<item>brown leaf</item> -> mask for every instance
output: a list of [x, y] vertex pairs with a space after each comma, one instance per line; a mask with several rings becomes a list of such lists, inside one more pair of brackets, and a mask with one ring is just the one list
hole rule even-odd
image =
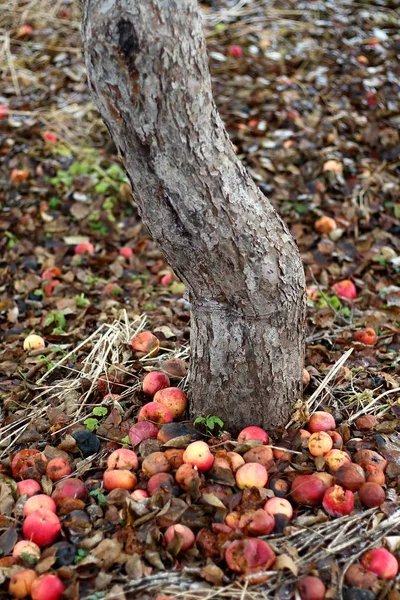
[[16, 542], [17, 542], [18, 536], [17, 532], [15, 528], [10, 528], [3, 533], [0, 537], [0, 554], [3, 556], [10, 554]]
[[98, 546], [92, 550], [91, 554], [97, 561], [97, 563], [102, 569], [107, 570], [116, 562], [122, 550], [122, 544], [115, 539], [105, 539], [100, 542]]
[[216, 586], [221, 586], [223, 581], [224, 576], [224, 572], [209, 559], [206, 566], [200, 571], [200, 576], [208, 582]]
[[287, 554], [282, 554], [278, 556], [277, 556], [276, 560], [274, 564], [274, 569], [281, 570], [285, 569], [289, 569], [293, 574], [295, 576], [299, 575], [298, 574], [298, 568], [294, 561], [292, 557]]

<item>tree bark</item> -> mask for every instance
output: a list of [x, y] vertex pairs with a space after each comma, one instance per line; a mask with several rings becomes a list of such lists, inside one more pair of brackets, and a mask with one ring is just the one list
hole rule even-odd
[[95, 102], [113, 138], [129, 176], [141, 216], [171, 265], [187, 286], [191, 302], [191, 347], [190, 392], [192, 416], [217, 414], [233, 432], [250, 424], [268, 428], [285, 424], [291, 407], [301, 394], [304, 332], [304, 273], [297, 247], [284, 223], [251, 179], [238, 159], [213, 101], [202, 23], [195, 0], [84, 0], [83, 36], [89, 82]]

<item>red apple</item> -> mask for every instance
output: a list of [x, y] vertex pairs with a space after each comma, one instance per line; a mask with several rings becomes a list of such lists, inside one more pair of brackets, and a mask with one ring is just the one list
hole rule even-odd
[[138, 467], [138, 460], [137, 456], [135, 452], [129, 449], [125, 448], [119, 448], [110, 454], [107, 460], [107, 465], [108, 469], [130, 469], [136, 471]]
[[143, 392], [152, 397], [159, 391], [170, 387], [170, 381], [169, 377], [165, 374], [158, 371], [154, 371], [149, 373], [144, 377], [142, 386]]
[[120, 255], [127, 259], [131, 258], [133, 255], [133, 249], [127, 246], [123, 246], [125, 247], [121, 247], [119, 251], [119, 255]]
[[296, 586], [300, 596], [301, 600], [323, 600], [325, 597], [326, 589], [324, 583], [318, 577], [312, 576], [306, 576], [298, 580]]
[[150, 421], [155, 424], [160, 425], [174, 421], [173, 420], [173, 416], [168, 408], [158, 402], [153, 401], [144, 405], [140, 410], [137, 417], [139, 422], [146, 420]]
[[263, 540], [255, 538], [245, 538], [243, 539], [230, 542], [225, 551], [225, 559], [228, 566], [232, 571], [247, 574], [255, 573], [260, 570], [267, 571], [274, 563], [277, 558], [268, 543]]
[[248, 426], [241, 431], [238, 436], [238, 441], [242, 442], [243, 441], [255, 440], [259, 440], [263, 442], [263, 444], [268, 444], [269, 440], [268, 434], [264, 430], [259, 427], [255, 426]]
[[178, 388], [174, 387], [167, 387], [156, 392], [154, 396], [154, 401], [158, 402], [164, 406], [169, 410], [172, 415], [174, 419], [183, 415], [186, 409], [187, 405], [187, 397], [184, 391]]
[[237, 45], [231, 45], [233, 46], [229, 46], [228, 49], [227, 53], [229, 57], [236, 58], [241, 58], [243, 55], [243, 50], [241, 46]]
[[321, 432], [322, 431], [326, 432], [330, 430], [335, 430], [336, 426], [335, 420], [331, 414], [324, 411], [315, 411], [310, 417], [308, 424], [308, 428], [311, 433]]
[[167, 547], [172, 541], [172, 540], [178, 536], [181, 538], [180, 551], [184, 551], [190, 548], [194, 545], [195, 540], [195, 536], [191, 529], [184, 525], [179, 524], [175, 524], [167, 528], [164, 535], [164, 540]]
[[16, 483], [19, 496], [26, 495], [30, 497], [37, 493], [37, 492], [41, 491], [41, 487], [39, 483], [36, 481], [32, 479], [27, 479]]
[[71, 466], [68, 460], [61, 457], [57, 457], [50, 460], [46, 468], [46, 475], [51, 481], [55, 482], [71, 474], [72, 470]]
[[313, 475], [298, 475], [293, 481], [290, 495], [294, 502], [300, 505], [305, 505], [316, 506], [321, 503], [327, 487], [322, 480]]
[[32, 541], [42, 548], [42, 546], [51, 545], [59, 537], [61, 530], [61, 524], [57, 515], [50, 511], [46, 510], [37, 510], [26, 517], [23, 523], [22, 530], [25, 539]]
[[364, 568], [374, 573], [380, 577], [389, 580], [395, 578], [398, 572], [398, 567], [399, 567], [397, 558], [390, 552], [384, 548], [381, 547], [372, 549], [366, 552], [361, 559], [361, 563]]
[[[243, 515], [239, 515], [239, 520], [236, 527], [241, 530], [244, 535], [256, 536], [269, 535], [275, 529], [275, 521], [274, 516], [261, 509], [253, 510], [246, 511]], [[229, 525], [229, 521], [225, 522]]]
[[131, 494], [132, 499], [137, 502], [139, 502], [144, 499], [149, 497], [149, 493], [145, 490], [141, 489], [136, 489], [138, 490], [134, 490]]
[[64, 592], [64, 585], [60, 579], [55, 575], [49, 574], [45, 574], [37, 579], [32, 583], [31, 592], [31, 600], [59, 600]]
[[129, 429], [128, 434], [129, 439], [133, 447], [137, 446], [144, 441], [150, 439], [157, 438], [159, 430], [156, 425], [155, 425], [149, 421], [144, 420], [134, 425]]
[[208, 471], [212, 467], [214, 460], [214, 456], [210, 451], [209, 447], [205, 442], [201, 441], [196, 441], [189, 444], [184, 453], [183, 458], [184, 463], [192, 466], [197, 469], [201, 471]]
[[279, 515], [285, 516], [288, 521], [292, 518], [293, 514], [293, 510], [292, 506], [288, 500], [284, 498], [273, 497], [266, 501], [264, 506], [264, 510], [270, 514], [275, 517]]
[[150, 496], [152, 496], [161, 491], [164, 494], [173, 494], [176, 489], [174, 485], [174, 479], [169, 473], [161, 472], [155, 474], [150, 477], [147, 483], [147, 490]]
[[53, 143], [58, 141], [58, 139], [57, 135], [52, 132], [48, 131], [44, 131], [46, 132], [43, 132], [43, 139], [48, 142]]
[[124, 469], [107, 469], [103, 475], [103, 483], [104, 487], [107, 491], [111, 491], [118, 488], [127, 490], [132, 491], [137, 483], [137, 478], [135, 474], [131, 471]]
[[0, 105], [0, 119], [4, 119], [4, 118], [8, 117], [9, 113], [9, 108], [5, 105]]
[[70, 498], [76, 498], [85, 501], [88, 493], [85, 484], [80, 480], [76, 478], [68, 478], [70, 479], [65, 479], [56, 484], [51, 497], [55, 500], [56, 504], [59, 499], [61, 500], [67, 497]]
[[31, 497], [25, 502], [23, 509], [23, 513], [25, 517], [35, 511], [40, 510], [48, 510], [55, 513], [57, 508], [56, 504], [52, 498], [44, 494], [39, 494]]
[[342, 280], [333, 285], [333, 289], [338, 297], [353, 300], [357, 297], [357, 291], [354, 283], [349, 280]]
[[326, 490], [322, 501], [323, 507], [328, 514], [334, 517], [339, 517], [349, 515], [354, 509], [354, 494], [349, 490], [344, 490], [340, 485], [334, 485]]
[[79, 255], [88, 254], [94, 254], [94, 247], [92, 243], [88, 242], [81, 242], [76, 245], [74, 250], [75, 254]]
[[262, 464], [258, 463], [246, 463], [237, 470], [235, 475], [237, 486], [241, 489], [249, 488], [254, 487], [264, 487], [268, 481], [268, 472]]
[[358, 491], [361, 502], [366, 506], [370, 508], [376, 507], [381, 505], [385, 501], [386, 497], [385, 491], [379, 484], [372, 482], [367, 482], [362, 485]]

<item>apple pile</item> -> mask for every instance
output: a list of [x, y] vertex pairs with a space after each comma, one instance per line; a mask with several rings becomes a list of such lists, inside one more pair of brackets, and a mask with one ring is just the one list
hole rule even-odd
[[[154, 370], [143, 376], [141, 398], [146, 400], [138, 410], [128, 435], [132, 448], [113, 442], [105, 444], [94, 477], [86, 483], [74, 476], [75, 458], [67, 453], [50, 458], [35, 448], [21, 450], [11, 457], [10, 474], [16, 483], [21, 519], [18, 539], [10, 556], [0, 560], [11, 561], [13, 568], [9, 583], [9, 593], [12, 598], [30, 597], [34, 600], [58, 600], [67, 586], [63, 570], [35, 568], [52, 547], [67, 554], [70, 565], [75, 557], [74, 544], [92, 528], [91, 515], [97, 512], [95, 500], [90, 491], [103, 494], [105, 504], [122, 506], [114, 525], [127, 519], [133, 523], [132, 514], [143, 516], [156, 507], [179, 501], [179, 505], [208, 507], [207, 525], [180, 518], [181, 510], [159, 521], [160, 533], [157, 539], [162, 556], [178, 565], [194, 556], [211, 559], [226, 574], [251, 584], [262, 583], [269, 578], [277, 559], [278, 550], [274, 540], [296, 525], [296, 519], [307, 511], [317, 511], [324, 520], [336, 519], [364, 509], [381, 507], [386, 501], [386, 486], [392, 482], [386, 474], [388, 462], [375, 448], [368, 435], [379, 421], [371, 414], [358, 417], [352, 433], [349, 427], [337, 426], [333, 414], [321, 409], [311, 415], [305, 428], [286, 431], [282, 437], [272, 442], [267, 432], [256, 426], [245, 427], [234, 440], [226, 431], [214, 438], [203, 434], [190, 423], [183, 421], [188, 401], [185, 391], [172, 385], [166, 372]], [[379, 546], [369, 549], [344, 572], [345, 582], [348, 587], [377, 590], [377, 585], [398, 576], [398, 558], [387, 549]], [[297, 594], [303, 600], [324, 598], [330, 582], [317, 577], [311, 564], [308, 572], [302, 573], [296, 584]], [[138, 357], [156, 356], [161, 346], [158, 338], [148, 331], [142, 331], [132, 340], [132, 349]], [[114, 392], [119, 381], [111, 376], [97, 380], [96, 391], [117, 403], [120, 396]], [[82, 428], [76, 437], [82, 440], [95, 436]]]

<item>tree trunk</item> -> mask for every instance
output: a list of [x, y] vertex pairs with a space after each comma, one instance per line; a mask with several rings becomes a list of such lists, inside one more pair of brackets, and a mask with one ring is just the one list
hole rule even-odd
[[131, 180], [134, 196], [143, 219], [171, 265], [187, 286], [191, 302], [191, 372], [190, 392], [192, 416], [217, 414], [233, 432], [249, 424], [268, 428], [285, 424], [291, 407], [301, 394], [304, 332], [304, 274], [298, 250], [286, 226], [248, 175], [238, 159], [212, 99], [208, 62], [201, 22], [196, 0], [84, 0], [83, 36], [89, 81], [95, 102], [113, 138]]

